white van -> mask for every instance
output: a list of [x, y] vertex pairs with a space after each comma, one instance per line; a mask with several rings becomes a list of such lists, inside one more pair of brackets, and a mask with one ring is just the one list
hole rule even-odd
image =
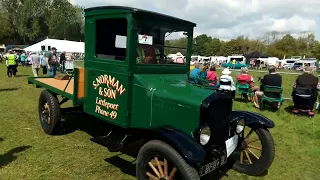
[[292, 68], [294, 64], [297, 60], [293, 59], [284, 59], [285, 63], [283, 64], [282, 68], [289, 69], [291, 69]]
[[230, 63], [228, 62], [233, 63], [230, 61], [234, 60], [238, 61], [236, 62], [242, 64], [246, 64], [246, 58], [242, 55], [231, 55], [233, 56], [228, 56], [227, 59], [227, 63]]
[[298, 60], [300, 61], [296, 61], [293, 66], [294, 70], [304, 71], [302, 70], [304, 70], [306, 65], [310, 66], [315, 72], [317, 68], [317, 61], [315, 60]]

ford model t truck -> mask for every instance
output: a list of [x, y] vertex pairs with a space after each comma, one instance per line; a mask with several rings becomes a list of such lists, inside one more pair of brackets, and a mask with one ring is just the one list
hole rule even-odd
[[[108, 6], [85, 9], [85, 59], [83, 68], [75, 68], [73, 73], [68, 80], [46, 77], [29, 77], [28, 82], [44, 89], [40, 94], [39, 103], [39, 115], [41, 126], [45, 133], [50, 134], [59, 133], [61, 126], [61, 116], [60, 105], [69, 100], [92, 118], [98, 119], [123, 130], [121, 135], [114, 135], [113, 131], [105, 132], [105, 136], [93, 137], [93, 141], [103, 145], [113, 152], [120, 151], [135, 140], [143, 141], [143, 145], [136, 158], [136, 173], [137, 179], [174, 179], [193, 180], [200, 179], [228, 162], [232, 164], [235, 170], [251, 175], [261, 174], [269, 168], [273, 161], [275, 150], [272, 137], [268, 129], [274, 127], [273, 122], [265, 117], [255, 113], [244, 111], [232, 111], [232, 99], [225, 93], [188, 84], [188, 80], [193, 34], [194, 23], [165, 15], [134, 8]], [[174, 62], [165, 56], [176, 51], [176, 47], [172, 47], [165, 42], [166, 37], [174, 32], [181, 32], [180, 36], [186, 37], [186, 48], [180, 51], [186, 55], [184, 62]]]

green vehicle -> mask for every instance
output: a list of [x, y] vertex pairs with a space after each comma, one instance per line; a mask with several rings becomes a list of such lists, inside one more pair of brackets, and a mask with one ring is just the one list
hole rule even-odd
[[[107, 147], [109, 151], [115, 152], [120, 151], [128, 145], [136, 141], [143, 142], [136, 159], [136, 175], [138, 180], [151, 179], [174, 179], [195, 180], [207, 177], [214, 171], [224, 165], [231, 164], [235, 170], [252, 175], [259, 175], [268, 169], [273, 162], [275, 150], [273, 139], [268, 129], [274, 127], [274, 123], [265, 117], [255, 113], [244, 111], [232, 111], [232, 98], [225, 93], [188, 84], [188, 77], [193, 37], [193, 29], [197, 24], [169, 16], [134, 8], [114, 6], [108, 6], [85, 9], [85, 56], [83, 68], [75, 68], [74, 72], [67, 80], [45, 77], [28, 77], [28, 83], [44, 89], [40, 94], [39, 103], [39, 118], [43, 131], [49, 135], [58, 134], [62, 128], [60, 105], [71, 99], [73, 105], [94, 119], [104, 121], [106, 125], [114, 126], [117, 130], [106, 132], [104, 136], [92, 137], [93, 141]], [[172, 47], [165, 46], [165, 37], [174, 32], [181, 32], [181, 36], [187, 37], [187, 45], [185, 49], [186, 57], [185, 63], [176, 63], [168, 59], [165, 52], [172, 52]], [[58, 100], [59, 95], [63, 100]]]

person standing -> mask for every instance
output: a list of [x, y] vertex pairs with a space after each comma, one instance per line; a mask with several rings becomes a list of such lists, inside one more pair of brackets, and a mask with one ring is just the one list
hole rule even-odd
[[52, 77], [54, 77], [56, 75], [56, 71], [59, 64], [58, 59], [57, 61], [57, 56], [56, 51], [58, 50], [54, 47], [52, 47], [51, 49], [51, 53], [50, 50], [46, 55], [46, 60], [47, 68], [49, 72], [49, 76]]
[[22, 52], [21, 56], [20, 54], [20, 60], [23, 67], [25, 67], [26, 61], [26, 57], [25, 52]]
[[232, 61], [232, 69], [235, 69], [236, 61], [234, 58]]
[[34, 75], [34, 77], [38, 77], [38, 75], [41, 63], [40, 58], [40, 57], [36, 52], [32, 52], [31, 56], [30, 57], [31, 61], [32, 71]]
[[41, 62], [42, 70], [43, 75], [47, 74], [47, 66], [45, 58], [45, 52], [43, 52], [43, 53], [40, 57]]
[[60, 55], [60, 61], [59, 59], [61, 66], [62, 64], [61, 71], [62, 72], [66, 71], [65, 70], [65, 65], [66, 57], [66, 53], [64, 50]]
[[6, 63], [7, 67], [7, 75], [8, 77], [12, 77], [16, 76], [16, 57], [10, 49], [9, 54], [7, 57]]

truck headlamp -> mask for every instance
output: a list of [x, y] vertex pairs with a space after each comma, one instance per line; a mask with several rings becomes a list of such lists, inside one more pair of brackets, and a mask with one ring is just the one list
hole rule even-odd
[[211, 132], [209, 126], [204, 126], [204, 127], [200, 129], [200, 139], [199, 137], [200, 141], [201, 146], [202, 145], [206, 145], [209, 141], [211, 136]]
[[237, 122], [236, 131], [237, 134], [241, 134], [244, 130], [245, 126], [245, 121], [246, 120], [242, 119]]

